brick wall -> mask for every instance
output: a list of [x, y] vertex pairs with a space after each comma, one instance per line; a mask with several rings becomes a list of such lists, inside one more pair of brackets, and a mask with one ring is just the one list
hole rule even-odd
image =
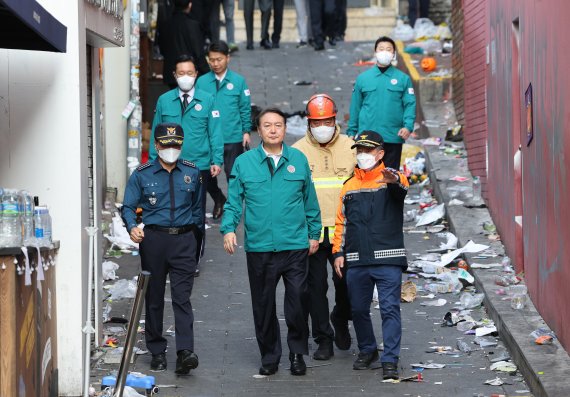
[[452, 0], [452, 10], [450, 22], [450, 27], [452, 31], [453, 37], [452, 68], [453, 69], [452, 82], [453, 102], [457, 120], [459, 124], [464, 125], [465, 121], [464, 108], [464, 82], [463, 59], [463, 0]]
[[486, 191], [486, 179], [487, 175], [486, 164], [487, 132], [487, 115], [485, 94], [486, 74], [486, 48], [488, 24], [487, 19], [487, 0], [478, 1], [463, 1], [463, 39], [459, 50], [462, 55], [462, 67], [464, 79], [463, 94], [464, 122], [464, 139], [468, 154], [468, 164], [472, 174], [481, 177], [484, 195]]

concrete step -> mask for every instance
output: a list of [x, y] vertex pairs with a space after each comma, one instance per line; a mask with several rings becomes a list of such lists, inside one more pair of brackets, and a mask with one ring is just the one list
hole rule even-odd
[[[357, 8], [349, 9], [347, 13], [347, 23], [346, 40], [355, 41], [369, 41], [377, 39], [380, 35], [389, 35], [395, 26], [397, 14], [395, 9], [375, 7], [369, 8]], [[296, 13], [294, 9], [287, 9], [284, 11], [283, 26], [281, 41], [286, 42], [298, 42], [298, 37], [296, 23]], [[243, 15], [243, 11], [236, 9], [234, 18], [235, 26], [235, 38], [238, 43], [246, 41], [245, 25]], [[254, 13], [254, 43], [257, 45], [260, 39], [260, 13], [257, 9]], [[222, 26], [221, 38], [225, 40], [225, 32]], [[272, 20], [270, 26], [270, 34], [272, 31]], [[223, 19], [223, 12], [220, 17]]]

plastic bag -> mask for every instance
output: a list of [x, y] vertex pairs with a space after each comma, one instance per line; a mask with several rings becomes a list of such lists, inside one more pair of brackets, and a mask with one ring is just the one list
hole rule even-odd
[[449, 27], [446, 23], [442, 23], [437, 26], [436, 37], [438, 37], [440, 41], [441, 40], [445, 40], [452, 39], [452, 33]]
[[123, 222], [120, 216], [118, 214], [113, 217], [111, 227], [111, 235], [106, 234], [104, 235], [112, 244], [117, 246], [121, 249], [127, 249], [133, 247], [138, 248], [139, 247], [138, 243], [134, 243], [130, 238], [129, 233], [123, 225]]
[[392, 33], [392, 38], [395, 40], [405, 41], [409, 41], [414, 39], [415, 35], [414, 29], [408, 24], [403, 23], [400, 19], [397, 23], [397, 25], [394, 29]]
[[119, 277], [115, 275], [115, 271], [119, 269], [119, 265], [117, 263], [110, 261], [106, 261], [102, 263], [102, 274], [103, 280], [114, 280]]
[[428, 18], [418, 18], [415, 23], [414, 26], [415, 40], [431, 38], [436, 36], [437, 32], [437, 28], [432, 21]]
[[555, 333], [550, 330], [547, 328], [538, 328], [538, 329], [532, 332], [529, 336], [533, 338], [534, 339], [536, 344], [541, 345], [548, 344], [552, 344], [554, 339], [556, 338]]
[[124, 390], [123, 391], [123, 396], [126, 397], [145, 397], [144, 395], [140, 394], [133, 388], [129, 386], [125, 386]]
[[461, 306], [467, 309], [473, 308], [477, 307], [481, 305], [483, 301], [485, 296], [483, 293], [477, 294], [473, 294], [466, 292], [460, 296], [460, 298]]
[[137, 288], [137, 283], [133, 280], [121, 279], [109, 288], [109, 292], [111, 295], [109, 299], [113, 300], [117, 300], [125, 298], [134, 298], [136, 294]]
[[306, 135], [308, 125], [307, 123], [307, 119], [303, 118], [298, 115], [287, 118], [287, 135], [302, 136]]

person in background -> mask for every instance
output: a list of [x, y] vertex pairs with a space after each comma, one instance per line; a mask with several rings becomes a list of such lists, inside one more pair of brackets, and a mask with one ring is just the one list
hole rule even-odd
[[171, 16], [165, 20], [163, 25], [158, 27], [159, 32], [158, 37], [160, 50], [164, 58], [163, 65], [163, 82], [171, 89], [177, 88], [177, 82], [172, 72], [175, 68], [176, 61], [183, 53], [193, 57], [197, 69], [200, 74], [206, 74], [209, 70], [204, 51], [204, 40], [200, 24], [189, 15], [193, 5], [192, 0], [174, 0], [174, 10]]
[[333, 280], [335, 288], [335, 306], [330, 316], [334, 329], [334, 333], [329, 322], [329, 308], [327, 296], [328, 286], [328, 266], [333, 264], [332, 243], [335, 227], [335, 218], [339, 195], [344, 182], [352, 175], [356, 163], [355, 152], [352, 148], [354, 142], [345, 135], [340, 135], [340, 128], [336, 123], [337, 107], [332, 98], [325, 94], [315, 94], [309, 100], [306, 107], [308, 123], [307, 134], [292, 146], [298, 149], [307, 157], [321, 212], [322, 227], [318, 251], [309, 257], [309, 279], [310, 311], [312, 335], [318, 347], [312, 358], [318, 360], [328, 360], [334, 355], [333, 339], [340, 350], [350, 349], [351, 339], [347, 323], [351, 318], [350, 306], [345, 278], [340, 278], [333, 270]]
[[310, 20], [309, 17], [309, 5], [308, 0], [295, 0], [296, 19], [296, 23], [299, 39], [299, 43], [297, 44], [297, 48], [302, 48], [307, 46], [309, 41]]
[[[129, 178], [125, 191], [122, 212], [122, 218], [132, 241], [139, 244], [142, 269], [151, 273], [145, 299], [145, 337], [147, 349], [152, 355], [150, 366], [152, 371], [163, 371], [167, 369], [166, 351], [167, 347], [167, 339], [162, 335], [163, 329], [164, 299], [167, 276], [169, 276], [175, 325], [175, 338], [177, 357], [175, 373], [185, 375], [198, 366], [198, 357], [194, 351], [193, 313], [190, 299], [197, 265], [196, 254], [199, 249], [197, 236], [202, 228], [203, 217], [202, 208], [202, 186], [200, 172], [193, 163], [179, 159], [184, 139], [184, 131], [180, 125], [173, 123], [160, 123], [155, 126], [154, 146], [158, 154], [157, 158], [138, 167]], [[138, 226], [136, 212], [138, 207], [142, 208], [142, 228]]]
[[325, 50], [324, 43], [327, 38], [329, 39], [329, 43], [332, 47], [336, 45], [335, 32], [335, 0], [309, 0], [310, 10], [311, 31], [313, 36], [314, 44], [314, 49], [317, 51]]
[[409, 0], [409, 4], [408, 15], [410, 26], [414, 27], [416, 21], [418, 17], [418, 2], [419, 4], [419, 18], [429, 18], [429, 14], [430, 0]]
[[[223, 163], [223, 136], [219, 122], [220, 113], [214, 106], [214, 96], [200, 89], [195, 88], [195, 84], [198, 74], [195, 61], [191, 56], [183, 54], [177, 60], [172, 76], [176, 79], [178, 87], [168, 91], [159, 97], [156, 105], [152, 128], [153, 137], [158, 124], [169, 122], [173, 122], [182, 126], [186, 134], [182, 148], [181, 158], [190, 161], [195, 164], [200, 171], [203, 185], [208, 186], [210, 179], [217, 176], [221, 171]], [[226, 200], [219, 187], [217, 192], [209, 192], [216, 200], [221, 201]], [[206, 189], [202, 189], [202, 215], [205, 216], [206, 198]], [[149, 159], [154, 160], [157, 156], [156, 148], [151, 145], [149, 149]], [[204, 252], [205, 230], [202, 230], [201, 248], [200, 252]], [[204, 218], [201, 225], [205, 225]]]
[[[223, 129], [224, 151], [224, 171], [228, 180], [236, 158], [244, 152], [244, 148], [250, 145], [251, 115], [251, 103], [250, 92], [244, 77], [228, 68], [230, 60], [229, 47], [224, 41], [210, 43], [208, 51], [208, 60], [212, 70], [198, 80], [196, 87], [214, 96], [215, 100], [215, 107], [220, 113], [219, 122]], [[215, 204], [212, 215], [214, 219], [220, 219], [226, 199], [223, 195]], [[217, 191], [217, 177], [212, 177], [209, 182], [215, 186], [212, 190]]]
[[[258, 0], [261, 13], [261, 39], [260, 46], [265, 49], [278, 48], [280, 47], [280, 41], [282, 29], [284, 6], [284, 0]], [[273, 32], [271, 38], [269, 34], [269, 26], [272, 12], [273, 10]]]
[[346, 277], [354, 327], [357, 338], [359, 353], [352, 369], [359, 370], [369, 369], [378, 359], [378, 351], [370, 314], [374, 286], [378, 289], [384, 347], [381, 359], [384, 379], [398, 379], [398, 365], [402, 332], [400, 307], [402, 274], [407, 267], [407, 260], [403, 232], [403, 219], [404, 201], [408, 188], [408, 180], [404, 175], [395, 170], [386, 167], [382, 161], [384, 154], [382, 137], [375, 131], [363, 131], [356, 139], [354, 146], [357, 150], [357, 167], [352, 178], [348, 179], [342, 188], [336, 215], [336, 225], [332, 251], [335, 257], [334, 267], [338, 277]]
[[282, 277], [285, 288], [284, 312], [287, 329], [287, 342], [289, 349], [290, 370], [292, 375], [306, 375], [306, 364], [302, 356], [308, 354], [308, 292], [307, 288], [308, 266], [308, 256], [317, 252], [321, 226], [319, 205], [306, 157], [298, 150], [285, 145], [286, 119], [284, 113], [275, 107], [260, 112], [257, 128], [263, 142], [258, 147], [245, 153], [238, 157], [231, 172], [228, 196], [220, 229], [224, 237], [224, 248], [228, 254], [234, 254], [237, 244], [236, 231], [244, 209], [245, 247], [256, 336], [261, 355], [261, 366], [258, 372], [262, 375], [271, 375], [277, 372], [282, 353], [281, 338], [276, 310], [276, 288]]
[[390, 37], [382, 36], [376, 42], [374, 47], [375, 51], [376, 65], [359, 75], [356, 80], [352, 95], [350, 107], [350, 117], [346, 134], [353, 138], [365, 130], [371, 130], [380, 133], [383, 139], [383, 146], [385, 153], [383, 157], [383, 163], [388, 167], [399, 169], [403, 143], [410, 135], [413, 130], [416, 113], [416, 99], [411, 79], [408, 75], [392, 65], [396, 58], [395, 43]]

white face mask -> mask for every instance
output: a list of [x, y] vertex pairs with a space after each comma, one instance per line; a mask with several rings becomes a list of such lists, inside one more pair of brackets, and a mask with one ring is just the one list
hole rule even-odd
[[194, 85], [195, 81], [195, 77], [191, 77], [187, 75], [185, 75], [181, 77], [177, 77], [177, 81], [178, 85], [182, 91], [187, 92], [191, 90]]
[[317, 127], [311, 127], [310, 129], [311, 133], [317, 142], [324, 144], [330, 142], [334, 134], [335, 130], [335, 126], [321, 126]]
[[375, 53], [376, 58], [378, 63], [382, 66], [389, 66], [394, 58], [394, 54], [392, 52], [388, 51], [380, 51]]
[[180, 155], [181, 151], [181, 149], [172, 148], [168, 148], [166, 149], [158, 150], [158, 154], [159, 156], [165, 163], [170, 164], [175, 163], [178, 159]]
[[356, 157], [357, 161], [358, 167], [363, 170], [366, 170], [370, 169], [376, 165], [377, 161], [374, 155], [373, 155], [369, 153], [358, 153]]

